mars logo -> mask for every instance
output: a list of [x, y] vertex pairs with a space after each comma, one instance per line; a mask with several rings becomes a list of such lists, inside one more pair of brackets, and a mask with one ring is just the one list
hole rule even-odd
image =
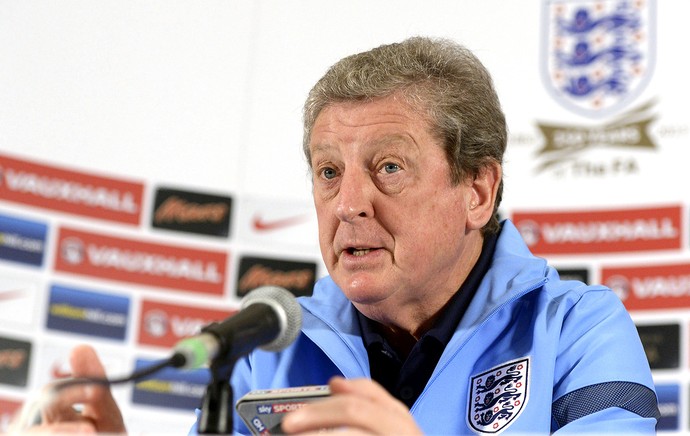
[[586, 284], [590, 283], [589, 276], [589, 270], [586, 268], [574, 268], [557, 266], [556, 268], [561, 280], [574, 280], [579, 281]]
[[603, 112], [618, 109], [640, 94], [650, 80], [653, 63], [653, 34], [654, 28], [653, 13], [654, 1], [636, 2], [625, 0], [551, 0], [546, 2], [545, 21], [545, 46], [543, 52], [544, 75], [547, 87], [558, 102], [575, 112], [589, 116], [600, 116]]
[[676, 323], [660, 324], [637, 325], [637, 330], [644, 348], [645, 354], [652, 370], [679, 368], [681, 343], [680, 338], [680, 324]]
[[253, 289], [261, 286], [268, 285], [284, 287], [297, 296], [304, 296], [311, 295], [316, 275], [316, 263], [296, 261], [284, 259], [274, 259], [245, 256], [240, 260], [237, 288], [237, 296], [243, 296]]
[[479, 433], [492, 434], [502, 431], [514, 421], [520, 414], [528, 400], [529, 358], [524, 358], [519, 360], [508, 362], [471, 378], [471, 385], [468, 418], [470, 426]]
[[32, 349], [32, 343], [27, 341], [11, 339], [6, 337], [0, 336], [0, 385], [3, 384], [21, 387], [26, 387], [28, 378]]
[[156, 193], [152, 223], [153, 227], [177, 231], [225, 237], [229, 236], [230, 218], [232, 207], [232, 198], [202, 193], [163, 188], [159, 188]]

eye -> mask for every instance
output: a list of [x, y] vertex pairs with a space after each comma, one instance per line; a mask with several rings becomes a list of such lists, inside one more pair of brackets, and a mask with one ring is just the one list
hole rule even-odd
[[329, 179], [329, 180], [334, 178], [336, 175], [336, 173], [335, 169], [331, 168], [325, 168], [321, 170], [321, 172], [324, 178]]
[[382, 170], [389, 174], [395, 173], [396, 172], [400, 170], [400, 166], [398, 164], [392, 163], [386, 163], [382, 168]]

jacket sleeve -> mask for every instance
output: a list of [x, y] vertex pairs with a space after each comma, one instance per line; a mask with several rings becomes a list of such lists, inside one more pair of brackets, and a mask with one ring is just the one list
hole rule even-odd
[[[250, 384], [251, 370], [248, 356], [238, 360], [236, 363], [232, 373], [231, 382], [233, 393], [233, 405], [245, 394], [251, 390]], [[233, 430], [235, 435], [247, 435], [252, 434], [244, 422], [237, 412], [234, 406], [233, 408]]]
[[598, 287], [586, 289], [568, 311], [562, 325], [558, 357], [556, 362], [552, 411], [552, 430], [559, 434], [593, 432], [612, 432], [624, 434], [654, 434], [659, 415], [656, 396], [650, 369], [637, 330], [621, 301], [613, 292], [605, 288]]

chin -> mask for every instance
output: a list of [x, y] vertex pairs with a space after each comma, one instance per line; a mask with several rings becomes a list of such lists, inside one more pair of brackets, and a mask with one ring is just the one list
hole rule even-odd
[[387, 296], [385, 292], [370, 284], [368, 285], [364, 285], [360, 283], [349, 285], [341, 288], [346, 297], [353, 303], [361, 305], [373, 305], [385, 299]]

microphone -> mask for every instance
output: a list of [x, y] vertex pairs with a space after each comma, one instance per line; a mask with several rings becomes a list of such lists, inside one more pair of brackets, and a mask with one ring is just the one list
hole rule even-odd
[[301, 307], [293, 295], [284, 288], [272, 286], [262, 286], [251, 291], [243, 298], [239, 312], [220, 322], [214, 322], [201, 329], [200, 334], [182, 340], [176, 344], [173, 350], [175, 354], [184, 358], [184, 362], [175, 366], [184, 369], [192, 369], [201, 367], [219, 357], [232, 361], [250, 352], [257, 347], [267, 351], [280, 351], [294, 341], [300, 332], [302, 317]]

